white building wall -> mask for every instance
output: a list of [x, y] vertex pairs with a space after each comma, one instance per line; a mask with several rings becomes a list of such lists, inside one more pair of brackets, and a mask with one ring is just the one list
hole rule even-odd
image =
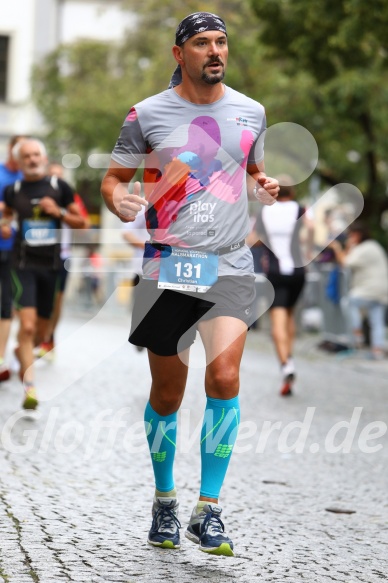
[[60, 24], [61, 0], [35, 0], [36, 6], [34, 17], [34, 33], [35, 37], [34, 44], [34, 62], [38, 62], [49, 52], [50, 52], [56, 48], [60, 42], [59, 31]]
[[122, 12], [120, 1], [107, 2], [102, 0], [64, 0], [62, 4], [60, 20], [60, 38], [62, 43], [70, 43], [80, 39], [97, 39], [103, 41], [116, 41], [122, 39], [127, 32], [133, 25], [136, 17], [128, 11]]
[[8, 74], [8, 96], [7, 100], [9, 104], [14, 104], [22, 102], [28, 99], [30, 95], [30, 73], [33, 60], [34, 44], [34, 29], [33, 25], [34, 21], [36, 5], [36, 0], [13, 0], [12, 3], [5, 2], [1, 4], [0, 30], [0, 34], [5, 35], [10, 37], [10, 56]]
[[0, 7], [0, 34], [10, 37], [7, 82], [7, 102], [0, 102], [0, 159], [4, 158], [8, 136], [17, 133], [31, 132], [37, 123], [37, 114], [30, 102], [30, 77], [34, 51], [34, 21], [36, 5], [36, 0], [12, 0], [12, 2], [1, 2]]
[[7, 98], [5, 102], [0, 102], [0, 160], [4, 159], [9, 136], [18, 133], [27, 133], [33, 135], [41, 135], [45, 130], [42, 120], [31, 100], [31, 86], [30, 81], [33, 64], [40, 61], [45, 55], [55, 49], [59, 44], [70, 43], [82, 38], [111, 41], [120, 40], [135, 21], [135, 17], [128, 12], [121, 12], [121, 0], [10, 0], [0, 0], [0, 35], [10, 36], [10, 49], [7, 87]]

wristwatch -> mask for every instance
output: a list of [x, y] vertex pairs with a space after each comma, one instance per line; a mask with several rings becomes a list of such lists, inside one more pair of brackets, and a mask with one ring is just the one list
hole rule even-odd
[[67, 209], [65, 208], [60, 208], [60, 213], [62, 219], [67, 213]]

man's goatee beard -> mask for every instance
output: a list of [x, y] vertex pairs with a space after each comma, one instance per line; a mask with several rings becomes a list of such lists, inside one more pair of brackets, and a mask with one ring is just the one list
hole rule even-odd
[[209, 75], [205, 73], [202, 74], [202, 80], [206, 82], [207, 84], [214, 85], [221, 82], [224, 78], [225, 74], [224, 70], [221, 74], [215, 75]]

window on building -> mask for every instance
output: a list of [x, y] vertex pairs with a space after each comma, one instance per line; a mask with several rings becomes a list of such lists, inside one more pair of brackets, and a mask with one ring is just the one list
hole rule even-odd
[[0, 35], [0, 101], [5, 101], [7, 94], [7, 72], [8, 68], [9, 46], [9, 37], [7, 36]]

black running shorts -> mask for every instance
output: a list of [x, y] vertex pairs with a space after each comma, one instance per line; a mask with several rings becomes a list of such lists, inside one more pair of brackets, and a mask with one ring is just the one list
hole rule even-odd
[[270, 309], [278, 307], [289, 308], [293, 308], [298, 300], [303, 288], [305, 281], [305, 275], [302, 273], [287, 275], [276, 273], [270, 273], [266, 276], [272, 285], [275, 293], [274, 300], [270, 308]]
[[171, 290], [157, 289], [157, 281], [141, 279], [138, 285], [132, 316], [132, 321], [129, 342], [137, 346], [146, 347], [154, 353], [161, 356], [172, 356], [191, 346], [195, 339], [198, 321], [207, 320], [220, 316], [229, 316], [234, 317], [245, 322], [248, 328], [256, 318], [253, 312], [253, 305], [255, 297], [255, 278], [248, 276], [221, 276], [207, 293], [182, 292]]
[[12, 282], [14, 302], [16, 309], [31, 307], [35, 307], [40, 318], [50, 319], [53, 308], [54, 300], [57, 289], [59, 276], [57, 271], [41, 267], [29, 269], [12, 269]]

